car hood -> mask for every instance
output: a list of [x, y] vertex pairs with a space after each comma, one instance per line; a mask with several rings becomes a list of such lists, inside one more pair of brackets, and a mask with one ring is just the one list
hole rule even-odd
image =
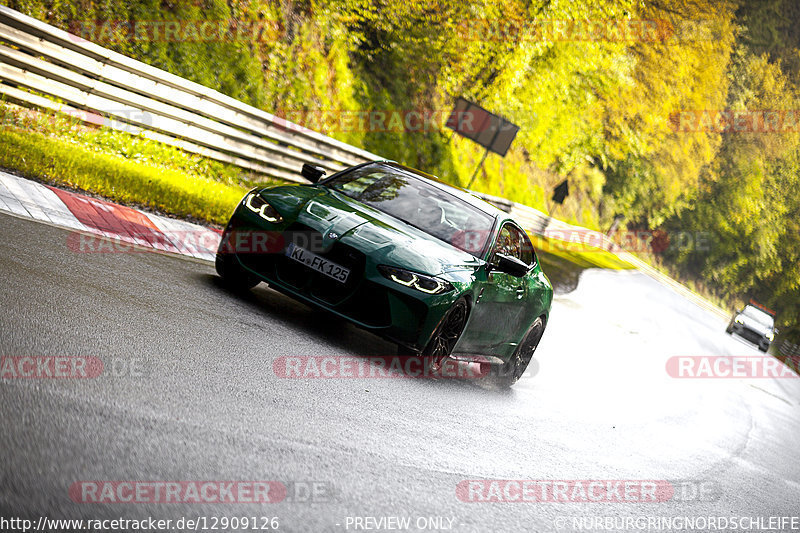
[[291, 186], [265, 190], [259, 193], [287, 218], [292, 219], [317, 231], [322, 235], [324, 249], [330, 248], [337, 240], [361, 251], [373, 259], [376, 263], [405, 268], [430, 275], [436, 275], [456, 270], [475, 269], [481, 265], [483, 261], [410, 225], [376, 209], [356, 201], [342, 194], [320, 186]]
[[743, 323], [744, 326], [762, 335], [764, 335], [772, 330], [771, 328], [743, 314], [738, 315], [738, 317]]

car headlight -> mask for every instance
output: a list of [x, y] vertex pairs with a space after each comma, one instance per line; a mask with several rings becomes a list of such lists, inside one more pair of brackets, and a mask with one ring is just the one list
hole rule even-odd
[[433, 277], [398, 268], [381, 265], [377, 268], [384, 277], [402, 285], [413, 288], [427, 294], [441, 294], [455, 289], [449, 282]]
[[244, 204], [247, 208], [256, 213], [269, 222], [274, 223], [279, 223], [283, 221], [283, 218], [278, 211], [259, 195], [255, 193], [249, 193], [245, 198]]
[[735, 318], [735, 322], [739, 324], [743, 324], [743, 320], [739, 317], [738, 316]]
[[766, 338], [770, 341], [772, 341], [774, 338], [774, 333], [771, 331], [766, 333]]

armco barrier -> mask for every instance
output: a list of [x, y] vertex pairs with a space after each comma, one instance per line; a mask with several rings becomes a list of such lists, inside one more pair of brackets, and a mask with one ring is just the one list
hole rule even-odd
[[792, 343], [786, 340], [785, 340], [780, 344], [778, 352], [784, 356], [796, 356], [800, 355], [800, 345]]
[[143, 135], [192, 152], [286, 180], [300, 181], [297, 170], [304, 162], [312, 162], [332, 172], [360, 162], [378, 159], [376, 155], [289, 122], [208, 88], [104, 48], [4, 6], [0, 6], [0, 91], [7, 99], [25, 106], [65, 111], [80, 118], [87, 114], [108, 118], [110, 127]]
[[[301, 182], [298, 170], [303, 163], [314, 163], [330, 171], [337, 171], [351, 165], [382, 157], [292, 123], [208, 88], [107, 49], [4, 6], [0, 5], [0, 93], [5, 99], [26, 107], [67, 113], [85, 122], [95, 124], [101, 119], [109, 127], [148, 138], [252, 171], [288, 181]], [[477, 194], [513, 215], [528, 231], [542, 235], [546, 230], [579, 232], [610, 250], [614, 245], [608, 236], [553, 219], [538, 210], [500, 198]], [[621, 258], [718, 316], [727, 317], [727, 312], [628, 253], [617, 252]]]

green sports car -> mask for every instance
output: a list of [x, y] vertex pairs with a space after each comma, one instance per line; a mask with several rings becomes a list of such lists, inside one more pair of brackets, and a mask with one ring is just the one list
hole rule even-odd
[[325, 309], [398, 344], [402, 351], [428, 358], [434, 366], [446, 358], [480, 362], [492, 368], [503, 385], [509, 386], [518, 380], [529, 363], [547, 324], [553, 293], [551, 285], [540, 266], [527, 234], [507, 213], [465, 191], [446, 184], [431, 176], [389, 161], [377, 161], [351, 167], [327, 177], [321, 168], [304, 164], [302, 174], [311, 184], [252, 189], [240, 202], [222, 236], [216, 262], [217, 273], [228, 286], [246, 290], [265, 280], [271, 287], [298, 300]]

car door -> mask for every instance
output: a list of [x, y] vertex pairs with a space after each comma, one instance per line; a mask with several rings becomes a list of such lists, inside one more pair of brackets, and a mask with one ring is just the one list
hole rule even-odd
[[[532, 311], [526, 300], [531, 288], [530, 274], [520, 278], [495, 270], [489, 266], [476, 273], [483, 285], [476, 296], [470, 317], [460, 349], [466, 352], [493, 355], [507, 355], [513, 351], [519, 332], [533, 320]], [[490, 265], [497, 263], [496, 254], [500, 253], [514, 257], [528, 264], [533, 263], [534, 255], [530, 241], [522, 229], [512, 222], [508, 221], [501, 227], [488, 259]]]

